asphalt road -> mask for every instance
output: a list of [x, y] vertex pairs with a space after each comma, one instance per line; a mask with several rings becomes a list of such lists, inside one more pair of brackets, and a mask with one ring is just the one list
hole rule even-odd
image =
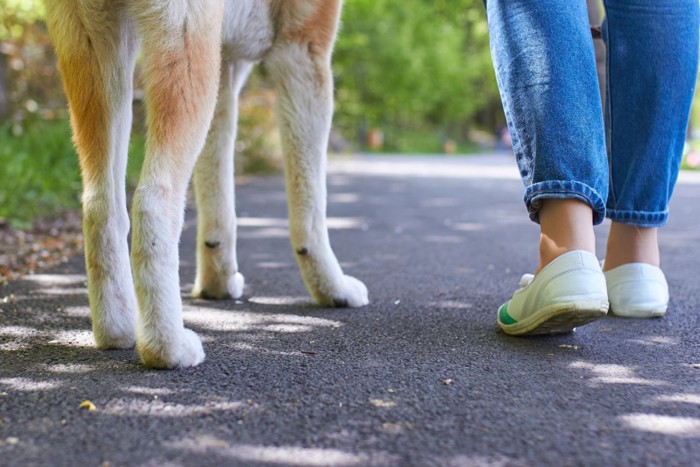
[[[362, 309], [324, 309], [312, 306], [301, 281], [288, 243], [283, 183], [281, 177], [253, 179], [238, 188], [240, 267], [247, 280], [245, 297], [238, 301], [212, 302], [187, 298], [194, 275], [194, 214], [190, 212], [182, 241], [181, 268], [186, 323], [201, 334], [208, 357], [200, 367], [176, 371], [145, 370], [134, 351], [98, 351], [92, 348], [83, 263], [79, 257], [57, 269], [0, 287], [0, 466], [359, 465], [518, 466], [533, 465], [700, 465], [700, 228], [700, 177], [684, 176], [677, 188], [670, 224], [660, 232], [664, 267], [673, 293], [669, 311], [664, 319], [645, 321], [608, 317], [562, 337], [514, 338], [499, 333], [495, 311], [516, 289], [520, 275], [535, 268], [537, 227], [529, 222], [522, 201], [522, 186], [510, 156], [496, 155], [470, 158], [336, 158], [329, 167], [329, 208], [332, 244], [346, 271], [367, 283], [372, 304]], [[599, 251], [602, 256], [607, 228], [598, 227]], [[95, 404], [93, 412], [78, 408], [85, 399]]]

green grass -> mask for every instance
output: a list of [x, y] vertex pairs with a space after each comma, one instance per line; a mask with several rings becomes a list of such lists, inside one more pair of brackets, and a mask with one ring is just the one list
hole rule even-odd
[[[438, 129], [428, 128], [409, 129], [407, 128], [390, 128], [385, 130], [384, 137], [384, 146], [379, 150], [370, 150], [370, 152], [407, 154], [445, 154], [444, 147], [445, 133]], [[472, 143], [460, 140], [456, 138], [450, 138], [455, 144], [455, 154], [472, 153], [478, 151], [478, 146]]]
[[[25, 130], [19, 135], [14, 135], [7, 125], [0, 127], [0, 209], [0, 219], [6, 219], [15, 227], [28, 227], [35, 218], [68, 209], [79, 208], [80, 202], [81, 184], [77, 156], [72, 143], [70, 128], [66, 119], [52, 122], [38, 122]], [[130, 164], [128, 175], [129, 185], [133, 186], [143, 153], [143, 138], [136, 134], [130, 145]]]

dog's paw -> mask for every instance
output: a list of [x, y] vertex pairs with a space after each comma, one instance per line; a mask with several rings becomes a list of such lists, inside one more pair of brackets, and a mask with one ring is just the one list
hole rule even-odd
[[97, 348], [101, 350], [129, 349], [134, 347], [135, 343], [135, 333], [133, 331], [121, 334], [94, 333], [94, 339]]
[[97, 348], [102, 350], [125, 349], [133, 348], [135, 344], [135, 312], [133, 316], [123, 317], [122, 322], [116, 323], [113, 322], [108, 326], [104, 320], [97, 320], [93, 319], [93, 334], [95, 343]]
[[223, 280], [210, 281], [207, 283], [198, 280], [195, 285], [192, 292], [192, 297], [199, 298], [210, 300], [217, 300], [234, 298], [235, 299], [240, 298], [243, 294], [245, 282], [244, 276], [237, 272]]
[[341, 283], [337, 289], [327, 296], [320, 299], [320, 304], [324, 306], [341, 307], [359, 307], [367, 305], [369, 302], [367, 288], [363, 282], [351, 276], [343, 275]]
[[177, 338], [161, 342], [151, 342], [145, 343], [137, 342], [137, 349], [143, 363], [150, 368], [163, 369], [168, 369], [190, 367], [198, 365], [204, 360], [205, 356], [201, 341], [197, 334], [189, 329], [184, 328], [178, 333]]

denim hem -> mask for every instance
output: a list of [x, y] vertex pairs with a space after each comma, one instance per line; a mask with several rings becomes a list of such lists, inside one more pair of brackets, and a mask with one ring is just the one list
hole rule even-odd
[[664, 211], [633, 211], [608, 209], [606, 215], [610, 219], [615, 222], [642, 227], [659, 227], [663, 226], [667, 223], [668, 215], [668, 210]]
[[593, 225], [598, 225], [604, 221], [606, 213], [605, 200], [596, 190], [585, 184], [577, 181], [557, 180], [548, 180], [550, 181], [539, 182], [527, 187], [524, 198], [529, 213], [530, 219], [534, 222], [539, 223], [539, 217], [538, 212], [543, 199], [578, 199], [591, 206], [593, 213]]

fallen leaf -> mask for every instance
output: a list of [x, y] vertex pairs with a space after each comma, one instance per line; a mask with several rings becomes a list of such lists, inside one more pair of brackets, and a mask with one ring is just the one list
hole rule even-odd
[[79, 407], [81, 409], [85, 409], [88, 411], [94, 411], [96, 408], [94, 404], [90, 401], [88, 400], [86, 400], [82, 402]]
[[373, 406], [383, 408], [388, 408], [396, 406], [396, 402], [392, 401], [386, 401], [378, 399], [371, 399], [370, 402]]
[[576, 345], [563, 344], [558, 346], [559, 348], [571, 350], [577, 350], [580, 348]]

